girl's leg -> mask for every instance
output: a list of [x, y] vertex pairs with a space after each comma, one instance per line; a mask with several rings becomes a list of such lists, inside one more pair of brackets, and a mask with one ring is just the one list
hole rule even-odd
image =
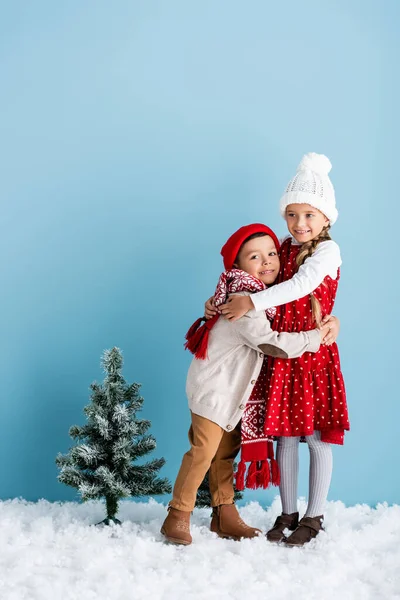
[[279, 466], [281, 479], [280, 489], [280, 493], [282, 505], [282, 513], [289, 515], [297, 512], [297, 497], [298, 483], [299, 461], [299, 437], [282, 437], [278, 438], [277, 447], [277, 461]]
[[304, 516], [312, 518], [323, 515], [331, 480], [333, 463], [332, 454], [332, 450], [330, 444], [321, 441], [321, 433], [316, 430], [312, 436], [307, 436], [306, 439], [309, 447], [310, 455], [309, 488], [309, 494], [307, 510]]

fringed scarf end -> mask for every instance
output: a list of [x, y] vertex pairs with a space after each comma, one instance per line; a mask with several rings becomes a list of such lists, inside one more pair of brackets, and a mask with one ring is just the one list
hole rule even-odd
[[245, 479], [246, 465], [244, 461], [240, 461], [235, 476], [235, 486], [238, 492], [239, 491], [243, 491], [245, 488]]
[[262, 460], [261, 463], [260, 468], [257, 472], [256, 480], [257, 482], [257, 488], [261, 488], [266, 489], [270, 486], [271, 478], [270, 466], [268, 460]]
[[280, 484], [280, 471], [279, 466], [275, 458], [272, 459], [270, 459], [271, 464], [272, 484], [272, 485], [277, 486], [281, 485]]

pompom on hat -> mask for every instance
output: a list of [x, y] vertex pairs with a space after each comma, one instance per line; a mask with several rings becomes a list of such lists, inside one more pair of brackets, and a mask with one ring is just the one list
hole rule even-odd
[[297, 169], [296, 175], [291, 179], [280, 201], [280, 207], [281, 215], [285, 218], [286, 207], [291, 204], [308, 204], [321, 211], [329, 220], [331, 225], [335, 223], [338, 217], [338, 212], [336, 207], [335, 194], [333, 186], [329, 177], [329, 173], [332, 167], [330, 160], [324, 154], [309, 153], [304, 155]]
[[233, 234], [230, 237], [221, 249], [225, 270], [230, 270], [232, 269], [240, 249], [245, 240], [255, 233], [263, 233], [270, 236], [273, 240], [278, 252], [281, 246], [275, 233], [270, 228], [263, 224], [257, 223], [241, 227]]

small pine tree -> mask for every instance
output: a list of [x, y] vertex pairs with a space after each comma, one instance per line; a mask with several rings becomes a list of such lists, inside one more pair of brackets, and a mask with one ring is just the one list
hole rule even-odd
[[[198, 490], [196, 500], [195, 506], [199, 508], [206, 508], [211, 507], [211, 496], [209, 486], [209, 472], [207, 472]], [[243, 493], [239, 491], [234, 487], [234, 500], [237, 501], [243, 498]], [[235, 471], [237, 466], [235, 462], [234, 467]]]
[[104, 381], [101, 385], [94, 382], [91, 386], [91, 401], [84, 409], [87, 419], [87, 424], [83, 426], [72, 426], [68, 434], [77, 442], [66, 455], [59, 454], [55, 460], [60, 470], [58, 477], [59, 481], [77, 489], [83, 501], [94, 499], [105, 498], [107, 515], [104, 524], [121, 523], [115, 517], [118, 511], [118, 503], [121, 498], [163, 494], [172, 492], [169, 480], [157, 478], [157, 473], [165, 463], [164, 458], [154, 459], [144, 464], [138, 465], [133, 463], [156, 448], [156, 439], [146, 433], [151, 425], [150, 421], [137, 418], [136, 413], [141, 410], [144, 399], [139, 394], [140, 384], [127, 384], [122, 375], [123, 357], [120, 349], [115, 347], [104, 352], [102, 358], [102, 365], [106, 374]]

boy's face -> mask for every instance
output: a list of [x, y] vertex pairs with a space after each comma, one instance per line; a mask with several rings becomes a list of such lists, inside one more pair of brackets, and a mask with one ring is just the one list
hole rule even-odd
[[279, 256], [273, 240], [270, 236], [266, 235], [248, 241], [242, 247], [238, 255], [235, 265], [242, 270], [259, 279], [268, 286], [274, 283], [278, 275], [280, 266]]

